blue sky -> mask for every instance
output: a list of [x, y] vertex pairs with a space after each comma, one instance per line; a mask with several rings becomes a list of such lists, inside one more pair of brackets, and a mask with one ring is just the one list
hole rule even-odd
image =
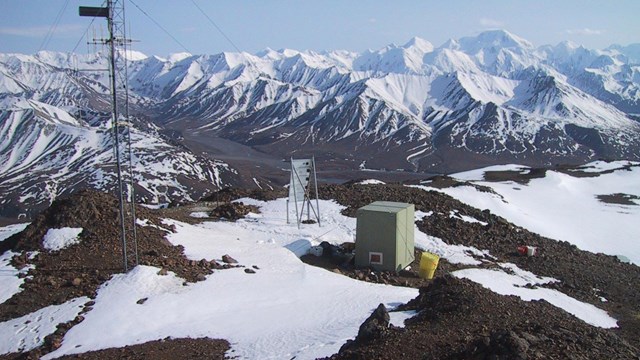
[[[186, 50], [196, 54], [235, 51], [235, 47], [253, 53], [269, 47], [274, 49], [323, 50], [345, 49], [355, 51], [381, 48], [391, 43], [402, 44], [415, 36], [423, 38], [438, 46], [448, 39], [475, 35], [484, 30], [499, 28], [505, 29], [532, 42], [536, 46], [570, 40], [590, 48], [603, 48], [614, 43], [625, 45], [640, 42], [640, 1], [636, 0], [531, 0], [439, 1], [419, 0], [170, 0], [125, 0], [127, 18], [131, 37], [137, 40], [133, 48], [146, 54], [165, 55]], [[91, 19], [78, 17], [78, 6], [102, 6], [102, 0], [0, 0], [0, 52], [34, 53], [40, 49], [69, 52], [79, 43], [76, 52], [84, 53], [90, 50], [82, 37], [88, 28], [91, 38], [95, 28], [95, 34], [106, 33], [106, 20], [97, 18], [90, 28]], [[227, 40], [196, 7], [194, 1], [222, 30], [232, 42]], [[135, 3], [181, 43], [176, 42], [137, 8]], [[61, 20], [47, 42], [46, 37], [59, 12]]]

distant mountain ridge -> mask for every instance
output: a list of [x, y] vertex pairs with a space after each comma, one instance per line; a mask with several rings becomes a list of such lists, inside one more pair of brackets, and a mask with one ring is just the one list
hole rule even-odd
[[[196, 148], [206, 152], [208, 138], [224, 138], [277, 158], [287, 158], [293, 154], [314, 154], [322, 160], [338, 162], [346, 168], [393, 169], [448, 172], [507, 162], [534, 166], [561, 163], [579, 163], [598, 158], [639, 160], [640, 156], [640, 69], [638, 45], [616, 46], [594, 51], [569, 42], [535, 48], [530, 42], [502, 29], [449, 41], [438, 47], [417, 37], [406, 43], [360, 53], [345, 51], [322, 52], [267, 49], [255, 55], [244, 53], [223, 53], [212, 55], [174, 54], [164, 58], [133, 52], [127, 54], [131, 110], [141, 140], [155, 139], [155, 145], [166, 149], [163, 159], [176, 162], [175, 152], [182, 154], [184, 168], [190, 183], [226, 185], [238, 180], [231, 166], [210, 159], [208, 164], [191, 152]], [[0, 145], [0, 163], [8, 163], [21, 156], [23, 170], [38, 169], [53, 159], [26, 155], [42, 148], [75, 147], [85, 134], [104, 124], [104, 114], [108, 109], [108, 76], [102, 69], [108, 67], [103, 54], [82, 55], [42, 52], [35, 55], [0, 54], [0, 102], [2, 106], [1, 129], [4, 133]], [[19, 124], [47, 121], [46, 131], [63, 132], [66, 143], [53, 136], [35, 139], [36, 128]], [[0, 187], [5, 192], [26, 191], [12, 181], [13, 175], [5, 165], [0, 173]], [[174, 183], [176, 192], [166, 198], [197, 196], [189, 187]], [[60, 164], [73, 160], [85, 164], [83, 158], [70, 151], [57, 152]], [[95, 163], [90, 171], [78, 165], [77, 172], [95, 172]], [[157, 199], [158, 191], [151, 190], [147, 196]], [[64, 165], [46, 170], [57, 174]], [[17, 143], [25, 144], [17, 155]]]

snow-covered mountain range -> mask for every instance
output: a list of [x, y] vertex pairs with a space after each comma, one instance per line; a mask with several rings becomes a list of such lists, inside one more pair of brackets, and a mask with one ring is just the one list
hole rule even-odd
[[[322, 52], [268, 49], [257, 54], [223, 53], [212, 55], [173, 54], [165, 58], [129, 52], [128, 73], [131, 112], [135, 117], [136, 149], [140, 150], [140, 175], [158, 179], [147, 183], [148, 197], [159, 197], [169, 180], [176, 195], [195, 196], [182, 177], [193, 179], [192, 183], [229, 183], [233, 170], [226, 164], [196, 157], [191, 151], [216, 156], [207, 139], [223, 138], [280, 159], [302, 153], [314, 153], [318, 158], [341, 162], [350, 168], [401, 169], [412, 171], [453, 171], [506, 162], [534, 165], [578, 163], [597, 158], [640, 160], [640, 59], [637, 45], [615, 46], [595, 51], [568, 42], [538, 48], [508, 31], [498, 30], [446, 42], [438, 48], [421, 38], [413, 38], [404, 45], [363, 52], [336, 51]], [[109, 153], [103, 112], [108, 111], [108, 79], [104, 54], [83, 55], [41, 52], [34, 55], [0, 54], [0, 101], [1, 105], [0, 184], [3, 194], [19, 191], [18, 202], [44, 192], [53, 197], [81, 180], [94, 185], [109, 172], [101, 167]], [[29, 191], [19, 173], [32, 179], [39, 191]], [[38, 182], [35, 173], [49, 178], [49, 183]], [[154, 165], [161, 163], [175, 172], [165, 172]], [[15, 205], [4, 202], [4, 211]]]

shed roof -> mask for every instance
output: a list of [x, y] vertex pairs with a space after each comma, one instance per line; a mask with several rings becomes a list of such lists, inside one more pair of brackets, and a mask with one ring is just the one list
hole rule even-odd
[[382, 201], [377, 201], [362, 207], [357, 210], [362, 211], [369, 211], [391, 213], [396, 213], [406, 209], [412, 205], [412, 204], [396, 202]]

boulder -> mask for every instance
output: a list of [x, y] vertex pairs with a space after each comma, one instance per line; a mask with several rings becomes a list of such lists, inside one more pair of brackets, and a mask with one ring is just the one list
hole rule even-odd
[[367, 319], [361, 324], [355, 342], [367, 342], [373, 340], [382, 338], [389, 328], [390, 316], [385, 306], [381, 303]]

